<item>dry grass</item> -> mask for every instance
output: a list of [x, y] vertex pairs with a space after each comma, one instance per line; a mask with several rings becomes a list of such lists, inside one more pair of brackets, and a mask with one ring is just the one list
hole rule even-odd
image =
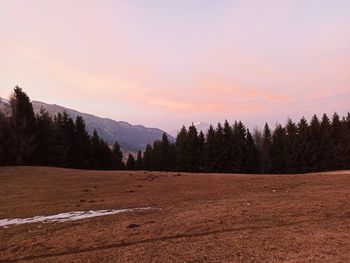
[[159, 210], [136, 213], [113, 215], [63, 223], [29, 224], [0, 228], [0, 262], [6, 262], [19, 260], [41, 262], [350, 262], [350, 172], [336, 172], [328, 174], [281, 175], [185, 174], [187, 173], [85, 171], [49, 168], [29, 167], [8, 167], [0, 169], [0, 218], [21, 218], [79, 210], [143, 207], [150, 206], [160, 208]]

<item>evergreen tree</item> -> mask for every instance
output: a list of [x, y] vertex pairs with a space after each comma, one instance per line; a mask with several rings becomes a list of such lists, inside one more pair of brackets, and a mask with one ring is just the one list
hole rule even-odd
[[187, 157], [187, 162], [186, 171], [195, 172], [199, 171], [198, 170], [200, 154], [199, 142], [198, 133], [196, 127], [192, 124], [189, 128], [185, 142], [186, 142], [186, 148], [185, 154]]
[[201, 171], [205, 171], [205, 167], [204, 169], [205, 163], [205, 152], [204, 154], [205, 148], [205, 137], [203, 132], [201, 130], [198, 137], [198, 140], [199, 153], [198, 170]]
[[271, 151], [272, 138], [271, 131], [267, 123], [265, 123], [263, 134], [261, 149], [260, 155], [261, 165], [261, 172], [264, 173], [270, 173], [272, 168]]
[[320, 152], [320, 157], [318, 169], [322, 171], [326, 171], [330, 169], [331, 167], [331, 163], [332, 155], [331, 157], [332, 141], [332, 132], [331, 123], [329, 117], [325, 114], [323, 114], [321, 124], [320, 126], [321, 130]]
[[247, 130], [246, 143], [246, 147], [247, 151], [245, 165], [245, 172], [250, 173], [257, 173], [258, 171], [259, 165], [258, 160], [259, 162], [258, 153], [258, 149], [257, 149], [255, 144], [253, 138], [248, 129]]
[[345, 158], [346, 152], [346, 145], [343, 139], [346, 135], [343, 132], [343, 126], [340, 119], [339, 115], [335, 112], [332, 117], [331, 128], [331, 138], [330, 155], [332, 156], [330, 164], [330, 169], [333, 170], [341, 168], [343, 168], [345, 162], [346, 156]]
[[216, 136], [215, 131], [212, 125], [210, 125], [210, 126], [207, 133], [204, 145], [203, 155], [204, 161], [204, 171], [210, 172], [214, 172], [216, 168], [215, 159], [216, 161], [215, 150], [215, 144]]
[[153, 149], [151, 145], [149, 144], [147, 144], [143, 155], [143, 169], [146, 170], [153, 170], [152, 159]]
[[345, 155], [344, 164], [341, 166], [345, 169], [350, 169], [350, 113], [348, 113], [346, 117], [343, 118], [342, 133], [343, 142], [345, 146], [345, 150], [344, 157]]
[[235, 138], [233, 134], [233, 130], [227, 120], [225, 120], [223, 130], [223, 140], [221, 150], [222, 159], [222, 163], [223, 167], [222, 166], [222, 171], [227, 173], [232, 171], [234, 168], [234, 155], [233, 157], [234, 152]]
[[74, 158], [75, 152], [74, 148], [75, 136], [75, 125], [73, 120], [66, 112], [62, 112], [64, 114], [58, 113], [54, 120], [55, 134], [54, 140], [55, 142], [56, 164], [57, 166], [74, 168]]
[[298, 163], [298, 147], [297, 134], [298, 130], [297, 127], [291, 119], [288, 119], [287, 122], [285, 129], [286, 135], [286, 143], [285, 147], [286, 147], [285, 151], [286, 159], [286, 163], [285, 172], [289, 173], [293, 173], [297, 172], [299, 164]]
[[14, 141], [15, 159], [16, 157], [15, 163], [18, 165], [26, 165], [31, 164], [31, 157], [35, 149], [35, 135], [36, 123], [33, 108], [29, 98], [27, 95], [20, 87], [16, 86], [14, 89], [14, 92], [10, 99], [12, 111], [12, 118], [11, 116], [14, 137]]
[[113, 160], [112, 169], [117, 170], [122, 170], [124, 168], [123, 155], [121, 148], [118, 142], [116, 141], [114, 145], [112, 150], [113, 154]]
[[188, 166], [189, 167], [188, 163], [187, 148], [186, 142], [187, 144], [187, 130], [184, 125], [176, 137], [175, 150], [176, 148], [176, 170], [181, 171], [187, 171]]
[[129, 170], [135, 170], [136, 168], [136, 162], [132, 154], [129, 154], [128, 157], [126, 164], [126, 169]]
[[233, 170], [234, 172], [241, 173], [245, 171], [246, 164], [245, 163], [247, 156], [246, 157], [247, 152], [246, 145], [246, 131], [245, 127], [241, 121], [237, 122], [234, 123], [233, 130], [234, 143], [233, 148]]
[[286, 136], [285, 129], [279, 124], [277, 124], [272, 136], [271, 152], [272, 168], [273, 172], [276, 173], [283, 173], [285, 172], [286, 162]]
[[309, 144], [308, 142], [310, 149], [310, 157], [309, 161], [310, 165], [310, 170], [314, 171], [318, 171], [320, 169], [321, 153], [321, 127], [320, 122], [317, 116], [315, 115], [314, 115], [311, 120], [310, 125], [310, 133]]
[[91, 157], [91, 150], [90, 137], [86, 129], [85, 123], [82, 117], [81, 116], [77, 116], [75, 123], [75, 131], [73, 147], [74, 147], [73, 152], [73, 166], [76, 168], [84, 169], [88, 168], [90, 159]]
[[255, 172], [260, 173], [262, 170], [261, 163], [261, 159], [262, 147], [263, 141], [262, 132], [256, 127], [255, 126], [253, 133], [253, 139], [257, 152], [257, 171]]
[[307, 122], [305, 118], [302, 118], [298, 124], [297, 127], [296, 149], [296, 164], [294, 168], [291, 172], [303, 172], [301, 173], [312, 171], [312, 165], [311, 161], [312, 157], [311, 134], [310, 131], [311, 127], [309, 127]]
[[91, 168], [94, 169], [99, 169], [99, 168], [101, 164], [101, 155], [100, 157], [101, 149], [100, 138], [96, 130], [94, 130], [93, 133], [91, 140]]
[[212, 159], [214, 169], [213, 171], [219, 172], [223, 172], [225, 160], [222, 151], [224, 143], [225, 143], [224, 138], [224, 133], [223, 128], [220, 122], [219, 122], [215, 130], [214, 137], [213, 157], [213, 161]]
[[36, 129], [35, 143], [36, 147], [33, 153], [33, 164], [50, 166], [55, 165], [55, 142], [54, 125], [52, 119], [47, 111], [43, 108], [41, 108], [39, 113], [36, 117], [37, 126]]
[[109, 170], [113, 168], [113, 160], [112, 151], [109, 146], [104, 140], [100, 139], [99, 154], [99, 165], [98, 169], [107, 170]]
[[[175, 152], [174, 154], [173, 147], [166, 134], [167, 133], [163, 133], [161, 142], [160, 143], [160, 150], [159, 148], [160, 154], [159, 159], [161, 162], [160, 166], [160, 170], [167, 171], [169, 171], [174, 170]], [[155, 146], [154, 149], [156, 148]]]
[[141, 170], [143, 169], [142, 162], [142, 152], [139, 150], [137, 154], [136, 165], [136, 170]]
[[13, 133], [11, 128], [11, 124], [9, 118], [7, 118], [0, 110], [0, 165], [11, 165], [15, 164], [15, 154], [13, 146], [14, 142]]

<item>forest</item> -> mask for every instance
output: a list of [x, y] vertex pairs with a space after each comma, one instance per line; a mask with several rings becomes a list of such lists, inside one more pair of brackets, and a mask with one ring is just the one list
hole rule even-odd
[[83, 169], [123, 170], [143, 170], [166, 171], [232, 173], [299, 173], [345, 169], [350, 169], [350, 113], [342, 117], [335, 113], [330, 117], [325, 114], [319, 119], [315, 114], [309, 123], [304, 117], [296, 124], [290, 118], [285, 125], [277, 124], [272, 130], [266, 122], [262, 131], [256, 129], [252, 132], [247, 129], [241, 121], [218, 123], [216, 127], [211, 126], [205, 134], [192, 125], [187, 129], [183, 127], [177, 136], [175, 142], [170, 141], [165, 133], [160, 140], [156, 141], [151, 145], [147, 145], [144, 151], [139, 150], [135, 158], [130, 152], [125, 159], [117, 141], [112, 147], [99, 137], [95, 130], [91, 137], [87, 132], [83, 118], [79, 116], [74, 120], [64, 112], [51, 117], [43, 107], [39, 113], [35, 115], [29, 98], [23, 90], [16, 86], [10, 100], [12, 113], [8, 116], [0, 112], [0, 165], [27, 165], [50, 166]]

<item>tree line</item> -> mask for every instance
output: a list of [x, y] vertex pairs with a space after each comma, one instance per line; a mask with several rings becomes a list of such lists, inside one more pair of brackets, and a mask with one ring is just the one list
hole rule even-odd
[[123, 162], [123, 154], [117, 141], [112, 148], [102, 139], [95, 130], [91, 137], [87, 131], [83, 118], [79, 115], [74, 121], [66, 112], [59, 113], [52, 118], [43, 107], [38, 114], [34, 114], [33, 107], [28, 96], [20, 87], [16, 86], [10, 100], [11, 112], [10, 116], [5, 116], [0, 110], [0, 165], [31, 165], [50, 166], [85, 169], [110, 169], [117, 170], [126, 168]]
[[343, 169], [350, 169], [350, 113], [341, 118], [336, 112], [330, 119], [325, 113], [320, 120], [315, 114], [309, 124], [304, 117], [296, 124], [289, 118], [285, 126], [279, 124], [272, 130], [266, 122], [262, 132], [256, 129], [251, 133], [240, 120], [230, 124], [227, 120], [223, 124], [219, 123], [215, 128], [211, 125], [206, 133], [198, 132], [195, 126], [191, 125], [188, 129], [183, 126], [176, 138], [175, 142], [170, 141], [165, 133], [160, 140], [146, 146], [144, 152], [138, 151], [136, 158], [131, 153], [124, 164], [122, 150], [117, 141], [112, 148], [94, 131], [91, 137], [88, 133], [83, 119], [80, 115], [74, 120], [66, 113], [59, 113], [52, 118], [46, 110], [42, 108], [39, 113], [35, 115], [29, 98], [21, 88], [16, 87], [10, 99], [12, 114], [7, 116], [0, 112], [0, 165], [38, 165], [85, 169], [143, 170], [196, 172], [243, 173], [299, 173]]
[[196, 127], [192, 125], [187, 129], [183, 126], [177, 137], [175, 143], [171, 143], [165, 134], [162, 139], [147, 146], [141, 161], [142, 169], [148, 170], [167, 171], [202, 172], [235, 173], [300, 173], [344, 169], [350, 169], [350, 113], [341, 118], [335, 112], [331, 119], [324, 113], [321, 119], [314, 115], [309, 124], [304, 117], [296, 124], [289, 118], [285, 126], [278, 123], [273, 131], [266, 122], [262, 132], [256, 130], [252, 133], [245, 127], [241, 121], [236, 122], [232, 125], [226, 120], [223, 125], [219, 122], [216, 128], [210, 126], [206, 134], [197, 131]]

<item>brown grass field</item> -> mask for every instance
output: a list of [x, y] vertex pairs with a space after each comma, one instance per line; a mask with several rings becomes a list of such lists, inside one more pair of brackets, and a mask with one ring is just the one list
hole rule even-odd
[[37, 262], [350, 262], [350, 172], [317, 173], [298, 175], [250, 175], [228, 174], [198, 174], [155, 172], [141, 172], [86, 171], [52, 168], [28, 167], [1, 167], [0, 172], [0, 219], [32, 217], [38, 215], [50, 215], [62, 212], [140, 207], [150, 206], [158, 209], [146, 211], [111, 215], [61, 223], [37, 223], [0, 227], [0, 262], [32, 261]]

